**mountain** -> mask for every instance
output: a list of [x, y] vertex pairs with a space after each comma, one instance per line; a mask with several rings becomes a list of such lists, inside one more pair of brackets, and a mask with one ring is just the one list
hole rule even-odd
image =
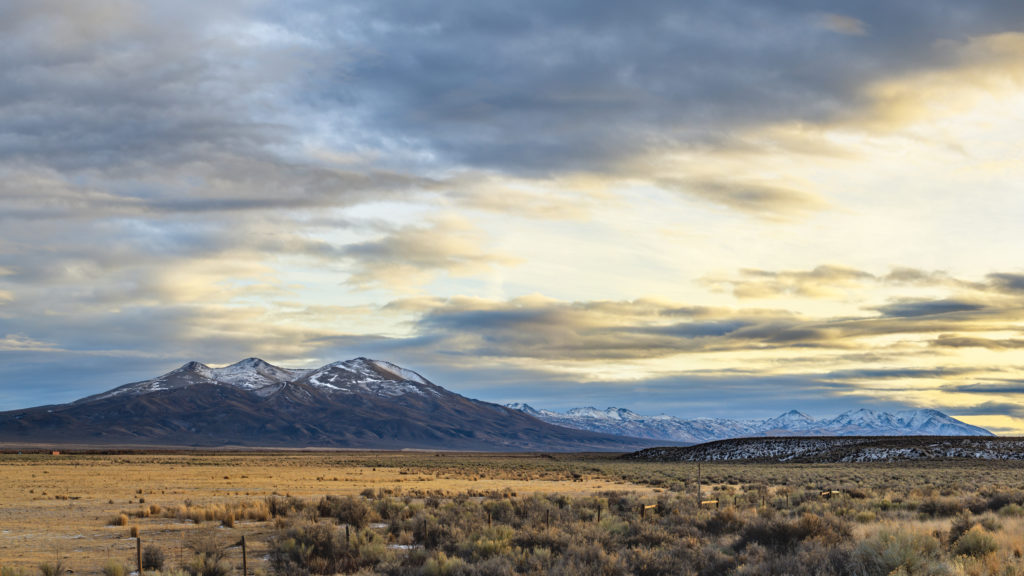
[[277, 367], [252, 357], [221, 369], [193, 361], [158, 377], [126, 385], [67, 404], [0, 412], [0, 442], [19, 444], [222, 447], [295, 447], [512, 451], [629, 451], [654, 444], [650, 441], [555, 426], [517, 410], [464, 397], [436, 385], [415, 372], [387, 362], [362, 358], [333, 363], [314, 370], [296, 370]]
[[584, 430], [685, 443], [699, 443], [731, 438], [771, 436], [993, 436], [988, 430], [967, 424], [936, 410], [909, 410], [892, 413], [861, 409], [848, 411], [835, 417], [817, 420], [795, 409], [768, 420], [739, 420], [720, 418], [700, 418], [687, 420], [665, 415], [643, 416], [622, 408], [597, 409], [592, 407], [574, 408], [564, 413], [534, 408], [526, 404], [516, 403], [506, 406], [556, 425]]

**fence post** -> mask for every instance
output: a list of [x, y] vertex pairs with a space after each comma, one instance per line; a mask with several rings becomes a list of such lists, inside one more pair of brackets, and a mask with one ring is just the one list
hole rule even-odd
[[697, 496], [698, 510], [701, 506], [702, 495], [701, 492], [701, 465], [698, 460], [697, 467]]
[[247, 555], [245, 535], [242, 535], [241, 538], [242, 558], [243, 576], [248, 576], [247, 565]]
[[597, 522], [600, 523], [601, 519], [601, 510], [600, 506], [597, 510]]
[[139, 576], [142, 576], [142, 571], [141, 548], [141, 536], [136, 538], [136, 555], [138, 571]]

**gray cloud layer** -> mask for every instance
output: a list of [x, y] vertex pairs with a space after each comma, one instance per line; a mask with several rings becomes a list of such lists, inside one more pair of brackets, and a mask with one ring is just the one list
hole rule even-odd
[[[1024, 5], [1014, 2], [859, 3], [841, 7], [822, 2], [526, 2], [513, 5], [462, 0], [437, 4], [382, 1], [267, 3], [14, 0], [0, 4], [0, 321], [0, 382], [37, 382], [62, 400], [67, 383], [58, 371], [39, 377], [39, 367], [58, 365], [98, 387], [123, 383], [120, 375], [151, 376], [150, 364], [202, 353], [227, 360], [277, 349], [286, 357], [305, 358], [369, 344], [419, 359], [477, 355], [494, 359], [646, 360], [684, 353], [752, 349], [831, 349], [862, 353], [856, 339], [877, 334], [928, 334], [933, 348], [1017, 349], [1018, 338], [996, 339], [976, 333], [993, 326], [993, 318], [1018, 319], [1024, 276], [1007, 271], [973, 284], [906, 268], [882, 277], [833, 265], [803, 272], [750, 270], [708, 283], [741, 297], [788, 295], [827, 297], [866, 285], [937, 285], [954, 291], [947, 299], [888, 301], [853, 318], [806, 318], [784, 310], [690, 308], [648, 301], [604, 302], [418, 300], [407, 341], [304, 326], [295, 318], [345, 320], [345, 309], [282, 304], [275, 315], [262, 302], [289, 302], [289, 280], [273, 277], [278, 258], [309, 259], [336, 273], [336, 287], [395, 288], [398, 278], [468, 273], [516, 260], [488, 251], [486, 235], [471, 224], [440, 219], [410, 226], [341, 216], [338, 210], [380, 201], [448, 202], [478, 210], [554, 219], [585, 217], [589, 197], [568, 187], [557, 203], [532, 190], [492, 196], [489, 180], [558, 178], [580, 172], [634, 177], [728, 209], [782, 220], [828, 206], [817, 191], [755, 179], [649, 175], [631, 162], [653, 151], [730, 150], [749, 145], [735, 136], [746, 128], [783, 122], [820, 123], [856, 116], [872, 106], [863, 86], [909, 70], [952, 65], [937, 43], [1021, 28]], [[0, 404], [21, 405], [26, 397], [8, 389]], [[360, 232], [358, 240], [337, 240], [338, 230]]]

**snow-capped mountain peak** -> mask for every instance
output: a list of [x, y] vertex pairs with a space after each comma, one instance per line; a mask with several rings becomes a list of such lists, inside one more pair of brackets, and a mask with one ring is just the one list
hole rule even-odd
[[262, 396], [272, 394], [288, 383], [302, 381], [322, 390], [355, 393], [370, 393], [380, 396], [397, 396], [408, 393], [436, 393], [436, 387], [416, 372], [385, 361], [373, 360], [361, 357], [350, 360], [335, 362], [317, 369], [291, 369], [278, 367], [258, 358], [248, 358], [217, 369], [196, 361], [191, 361], [172, 371], [150, 380], [129, 384], [84, 400], [92, 400], [124, 395], [133, 396], [203, 384], [227, 386], [257, 393]]
[[194, 372], [205, 375], [211, 370], [209, 366], [200, 362], [196, 361], [191, 361], [186, 363], [176, 370], [176, 372]]
[[229, 384], [246, 390], [256, 390], [276, 384], [280, 384], [290, 381], [307, 374], [310, 370], [297, 370], [281, 368], [268, 363], [258, 358], [248, 358], [233, 364], [221, 368], [209, 369], [210, 377], [219, 382]]
[[534, 408], [526, 404], [517, 403], [506, 405], [550, 423], [572, 428], [654, 439], [698, 443], [731, 438], [762, 436], [879, 436], [934, 435], [959, 436], [992, 435], [989, 431], [967, 424], [936, 410], [907, 410], [891, 413], [865, 409], [850, 410], [834, 417], [817, 420], [803, 412], [792, 410], [773, 418], [762, 420], [736, 420], [720, 418], [699, 418], [687, 420], [664, 415], [654, 416], [642, 416], [626, 409], [612, 408], [602, 410], [592, 407], [574, 408], [562, 413]]
[[791, 410], [781, 415], [764, 421], [762, 426], [767, 430], [779, 429], [782, 430], [806, 430], [815, 426], [816, 422], [814, 418], [804, 413], [797, 410]]
[[368, 393], [380, 396], [393, 397], [408, 394], [438, 394], [436, 387], [417, 373], [388, 362], [359, 357], [354, 359], [332, 363], [311, 372], [299, 380], [324, 391], [355, 394], [360, 393]]

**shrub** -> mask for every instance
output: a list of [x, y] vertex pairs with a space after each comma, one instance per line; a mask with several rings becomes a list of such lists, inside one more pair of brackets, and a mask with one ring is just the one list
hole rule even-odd
[[964, 503], [960, 498], [953, 497], [947, 498], [929, 498], [923, 501], [918, 507], [919, 512], [928, 516], [935, 517], [949, 517], [963, 512], [966, 507]]
[[442, 552], [438, 552], [424, 563], [422, 569], [423, 576], [449, 576], [462, 573], [466, 571], [466, 563], [459, 558], [449, 558]]
[[141, 557], [143, 570], [152, 570], [159, 571], [163, 569], [165, 559], [163, 551], [160, 548], [153, 544], [148, 544], [143, 548]]
[[832, 515], [820, 516], [805, 514], [796, 520], [778, 519], [759, 519], [746, 525], [742, 531], [740, 540], [737, 544], [737, 549], [741, 549], [751, 543], [755, 543], [777, 552], [790, 552], [803, 540], [814, 539], [829, 544], [837, 544], [850, 536], [850, 527], [838, 518]]
[[718, 510], [705, 519], [702, 527], [704, 531], [714, 535], [718, 535], [738, 533], [743, 528], [745, 524], [743, 519], [735, 508], [727, 508]]
[[629, 572], [624, 560], [615, 552], [608, 553], [601, 545], [594, 543], [587, 544], [574, 544], [569, 547], [564, 554], [557, 558], [552, 572], [558, 574], [588, 576], [592, 575], [615, 576], [626, 576]]
[[975, 525], [958, 538], [953, 548], [953, 552], [959, 556], [981, 557], [989, 554], [995, 552], [998, 546], [993, 535], [979, 525]]
[[186, 547], [193, 551], [196, 555], [194, 559], [183, 567], [192, 576], [226, 576], [230, 571], [230, 567], [224, 559], [224, 549], [217, 540], [216, 533], [213, 528], [195, 530], [186, 540]]
[[271, 565], [278, 574], [326, 574], [349, 573], [364, 567], [377, 565], [393, 559], [394, 555], [388, 548], [386, 542], [371, 531], [361, 531], [351, 535], [351, 541], [347, 541], [345, 535], [346, 531], [335, 526], [321, 523], [293, 526], [284, 532], [271, 539], [269, 558]]
[[304, 573], [323, 574], [333, 574], [348, 571], [350, 558], [349, 547], [342, 532], [338, 528], [324, 524], [312, 524], [291, 528], [271, 541], [270, 564], [278, 574], [300, 574]]
[[948, 545], [952, 546], [959, 540], [962, 535], [966, 533], [973, 527], [980, 524], [981, 527], [989, 531], [996, 531], [1000, 529], [999, 523], [994, 517], [987, 515], [979, 517], [972, 517], [970, 513], [966, 511], [953, 519], [947, 538]]
[[126, 514], [122, 513], [117, 516], [112, 517], [108, 522], [108, 525], [113, 526], [125, 526], [129, 523], [129, 518]]
[[317, 509], [321, 516], [335, 518], [341, 523], [350, 525], [357, 528], [363, 528], [370, 522], [372, 510], [368, 504], [363, 499], [351, 496], [338, 497], [334, 496], [326, 496], [319, 502]]
[[863, 541], [855, 548], [851, 557], [851, 573], [867, 576], [884, 576], [894, 573], [930, 575], [949, 573], [948, 567], [941, 560], [941, 549], [939, 541], [932, 535], [904, 530], [890, 531], [880, 531], [874, 536]]
[[39, 570], [42, 576], [63, 576], [67, 570], [62, 560], [59, 559], [53, 563], [44, 563], [39, 565]]
[[102, 572], [104, 576], [126, 576], [129, 572], [128, 568], [122, 563], [111, 559], [106, 561], [102, 568]]
[[1011, 503], [1004, 506], [997, 511], [1001, 516], [1014, 517], [1024, 516], [1024, 506], [1015, 503]]
[[284, 497], [277, 495], [266, 496], [265, 502], [267, 511], [271, 517], [285, 517], [302, 511], [306, 508], [306, 503], [302, 499], [290, 496]]
[[228, 576], [231, 571], [230, 565], [220, 557], [209, 556], [205, 554], [201, 554], [196, 557], [184, 567], [186, 572], [191, 576]]

